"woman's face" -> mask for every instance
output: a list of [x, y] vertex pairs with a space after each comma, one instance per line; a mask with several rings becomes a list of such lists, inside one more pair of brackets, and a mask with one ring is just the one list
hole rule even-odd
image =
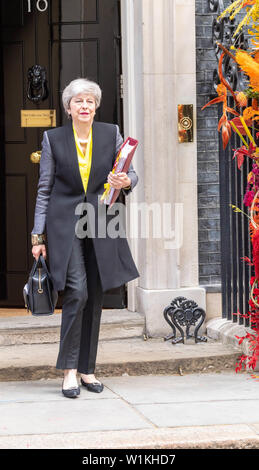
[[84, 93], [80, 93], [73, 97], [70, 102], [70, 107], [68, 110], [68, 112], [71, 116], [74, 123], [88, 123], [92, 124], [96, 110], [96, 106], [94, 96], [90, 94]]

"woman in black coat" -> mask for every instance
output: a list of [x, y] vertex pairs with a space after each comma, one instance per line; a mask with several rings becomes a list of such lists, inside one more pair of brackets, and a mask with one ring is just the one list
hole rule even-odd
[[59, 354], [56, 367], [64, 370], [64, 378], [62, 388], [63, 395], [70, 398], [80, 395], [76, 374], [81, 372], [81, 384], [90, 391], [99, 393], [103, 390], [103, 384], [95, 378], [94, 372], [96, 360], [103, 295], [105, 291], [122, 285], [138, 277], [139, 274], [132, 258], [121, 219], [119, 232], [115, 232], [115, 218], [118, 222], [118, 215], [101, 203], [100, 199], [107, 181], [113, 188], [121, 189], [126, 196], [137, 183], [138, 179], [131, 163], [128, 173], [122, 172], [116, 175], [111, 172], [117, 153], [123, 141], [117, 125], [93, 121], [95, 113], [101, 102], [101, 91], [97, 83], [84, 79], [75, 79], [63, 91], [62, 99], [65, 111], [71, 118], [70, 122], [64, 126], [46, 131], [43, 136], [39, 183], [35, 209], [34, 226], [32, 232], [32, 254], [37, 260], [41, 253], [46, 259], [45, 232], [47, 236], [50, 271], [56, 291], [64, 290]]

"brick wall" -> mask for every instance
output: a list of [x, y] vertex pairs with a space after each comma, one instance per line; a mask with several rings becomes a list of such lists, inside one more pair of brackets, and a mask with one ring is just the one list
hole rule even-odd
[[219, 196], [219, 169], [218, 136], [217, 126], [218, 122], [218, 107], [215, 105], [201, 111], [202, 106], [208, 102], [215, 93], [212, 84], [212, 77], [214, 68], [218, 66], [212, 43], [212, 23], [214, 15], [209, 11], [208, 0], [196, 0], [196, 66], [197, 88], [197, 140], [198, 162], [198, 217], [199, 239], [199, 282], [203, 285], [213, 285], [221, 283], [220, 268], [220, 219]]

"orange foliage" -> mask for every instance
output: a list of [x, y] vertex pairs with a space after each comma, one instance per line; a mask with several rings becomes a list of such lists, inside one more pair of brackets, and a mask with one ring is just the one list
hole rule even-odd
[[251, 89], [252, 88], [255, 92], [259, 92], [259, 66], [258, 57], [257, 55], [256, 60], [248, 53], [244, 51], [239, 50], [236, 54], [235, 58], [237, 62], [243, 71], [249, 76]]

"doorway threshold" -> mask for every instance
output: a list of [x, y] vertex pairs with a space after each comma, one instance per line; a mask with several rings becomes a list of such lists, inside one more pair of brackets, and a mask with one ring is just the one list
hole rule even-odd
[[[17, 317], [30, 315], [30, 314], [25, 308], [21, 308], [18, 307], [14, 308], [0, 308], [0, 318]], [[55, 309], [55, 314], [59, 314], [61, 313], [61, 309], [57, 309], [56, 311]]]

